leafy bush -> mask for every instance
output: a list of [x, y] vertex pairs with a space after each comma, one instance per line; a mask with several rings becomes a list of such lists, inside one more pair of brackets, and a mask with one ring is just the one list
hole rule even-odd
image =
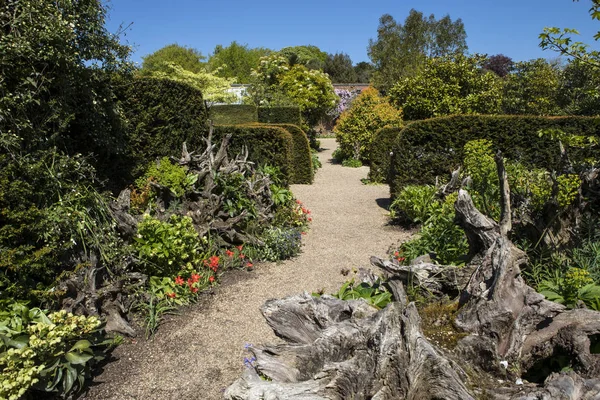
[[570, 308], [578, 308], [578, 302], [582, 302], [589, 308], [600, 311], [600, 285], [595, 284], [588, 271], [577, 267], [571, 267], [563, 274], [557, 273], [553, 278], [544, 281], [538, 286], [538, 290], [549, 300], [562, 304]]
[[254, 201], [248, 197], [247, 193], [244, 189], [244, 185], [246, 185], [247, 179], [242, 173], [231, 173], [229, 174], [218, 174], [216, 178], [217, 190], [217, 194], [222, 195], [224, 199], [223, 211], [229, 214], [230, 217], [235, 217], [240, 215], [244, 212], [247, 212], [249, 218], [255, 218], [257, 214], [256, 206]]
[[152, 276], [174, 276], [186, 271], [194, 271], [204, 250], [201, 245], [201, 239], [194, 228], [190, 217], [181, 217], [174, 215], [165, 223], [146, 214], [143, 220], [139, 223], [134, 245], [143, 264], [144, 272]]
[[318, 169], [322, 168], [322, 164], [318, 156], [317, 150], [311, 149], [311, 160], [313, 168], [313, 175]]
[[348, 158], [352, 157], [357, 159], [368, 160], [372, 145], [375, 135], [378, 130], [387, 126], [401, 127], [402, 123], [402, 112], [396, 109], [388, 103], [387, 98], [380, 96], [377, 90], [371, 87], [364, 90], [352, 103], [349, 109], [342, 114], [336, 124], [334, 131], [336, 134], [336, 138], [344, 158]]
[[388, 183], [389, 177], [390, 175], [394, 175], [390, 170], [390, 165], [392, 157], [392, 149], [401, 129], [397, 127], [386, 127], [378, 130], [375, 134], [369, 155], [369, 166], [370, 168], [368, 178], [374, 182], [383, 182]]
[[[130, 171], [131, 177], [136, 178], [142, 174], [150, 160], [154, 160], [159, 157], [180, 156], [182, 143], [186, 142], [191, 152], [202, 143], [202, 138], [208, 131], [208, 114], [202, 94], [199, 90], [180, 82], [166, 79], [144, 78], [138, 78], [125, 88], [121, 95], [123, 108], [127, 122], [128, 147], [125, 168]], [[126, 175], [125, 184], [131, 181]]]
[[388, 291], [379, 279], [374, 283], [372, 285], [365, 282], [363, 282], [357, 285], [353, 279], [344, 283], [338, 292], [333, 294], [333, 297], [343, 300], [350, 300], [363, 299], [372, 306], [378, 309], [384, 309], [393, 299], [392, 293]]
[[[391, 194], [396, 195], [406, 184], [434, 184], [436, 176], [444, 176], [462, 164], [465, 155], [464, 146], [469, 140], [486, 139], [492, 141], [495, 150], [501, 150], [505, 157], [521, 164], [526, 168], [542, 168], [549, 171], [560, 170], [562, 163], [557, 138], [537, 134], [540, 130], [548, 128], [559, 128], [567, 135], [579, 135], [598, 139], [600, 135], [600, 118], [574, 117], [492, 116], [469, 116], [465, 115], [439, 118], [414, 122], [406, 126], [397, 137], [392, 150], [393, 154], [390, 170], [393, 175], [390, 184]], [[571, 161], [576, 167], [588, 165], [597, 150], [592, 146], [581, 147], [565, 144]]]
[[15, 158], [0, 154], [0, 249], [0, 286], [3, 297], [22, 299], [54, 301], [60, 295], [59, 291], [47, 290], [55, 285], [60, 276], [82, 266], [78, 260], [85, 259], [94, 253], [107, 265], [115, 264], [127, 250], [118, 235], [105, 198], [93, 187], [95, 170], [83, 156], [69, 157], [57, 152], [41, 151]]
[[259, 121], [257, 107], [253, 105], [243, 105], [214, 105], [210, 107], [210, 118], [215, 125], [232, 125], [250, 123], [255, 123]]
[[184, 195], [186, 191], [192, 188], [198, 177], [196, 174], [188, 174], [184, 168], [178, 165], [172, 163], [168, 157], [164, 157], [158, 161], [150, 163], [144, 175], [136, 180], [136, 184], [138, 188], [144, 188], [150, 180], [170, 189], [175, 196], [180, 197]]
[[389, 93], [392, 103], [403, 109], [406, 120], [418, 120], [446, 115], [475, 113], [492, 114], [499, 112], [502, 92], [502, 79], [491, 72], [481, 69], [481, 64], [484, 60], [478, 56], [467, 57], [460, 55], [454, 55], [450, 57], [428, 58], [423, 66], [414, 75], [402, 78], [391, 88]]
[[440, 207], [432, 207], [430, 216], [423, 223], [420, 231], [417, 237], [407, 242], [401, 244], [398, 257], [407, 263], [422, 255], [430, 254], [435, 261], [443, 265], [463, 263], [468, 252], [468, 244], [464, 232], [459, 226], [454, 223], [454, 203], [456, 199], [456, 195], [452, 195], [447, 197]]
[[258, 248], [258, 258], [263, 260], [272, 261], [277, 261], [291, 258], [299, 254], [301, 250], [301, 232], [296, 228], [282, 228], [274, 227], [266, 230], [261, 237], [265, 245]]
[[347, 167], [353, 168], [357, 168], [362, 167], [363, 164], [362, 164], [361, 160], [353, 158], [347, 158], [342, 161], [342, 166]]
[[106, 351], [117, 341], [105, 339], [101, 323], [96, 316], [78, 316], [62, 311], [48, 313], [38, 308], [31, 308], [19, 303], [3, 303], [0, 312], [0, 351], [0, 368], [3, 377], [0, 383], [0, 397], [15, 400], [32, 391], [53, 392], [63, 397], [81, 389], [85, 379], [89, 377], [92, 365], [104, 359]]
[[281, 107], [258, 107], [258, 122], [262, 123], [273, 124], [290, 124], [298, 126], [302, 124], [300, 109], [297, 107]]
[[441, 203], [436, 197], [437, 189], [431, 185], [418, 186], [414, 185], [410, 185], [403, 188], [399, 195], [393, 202], [390, 207], [392, 219], [398, 217], [399, 212], [414, 223], [422, 223], [428, 220], [436, 211], [442, 207]]

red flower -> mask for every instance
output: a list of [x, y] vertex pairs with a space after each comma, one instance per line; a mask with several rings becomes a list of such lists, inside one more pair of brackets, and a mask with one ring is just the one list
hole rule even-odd
[[218, 267], [220, 259], [218, 256], [211, 256], [209, 260], [210, 261], [210, 265], [211, 269], [216, 270], [217, 266]]
[[400, 262], [405, 261], [406, 258], [404, 257], [399, 257], [396, 259]]
[[192, 274], [191, 277], [192, 282], [195, 283], [199, 281], [201, 277], [199, 274]]
[[395, 257], [398, 257], [399, 256], [399, 252], [397, 250], [394, 254]]
[[240, 259], [244, 259], [245, 257], [245, 255], [244, 254], [240, 254], [239, 257]]
[[190, 289], [192, 293], [196, 293], [198, 292], [198, 288], [192, 287]]
[[309, 213], [308, 212], [308, 210], [304, 207], [302, 207], [302, 212], [305, 214]]
[[296, 203], [300, 205], [301, 204], [303, 203], [301, 201], [297, 199], [296, 202]]
[[179, 285], [183, 285], [184, 284], [184, 280], [179, 275], [175, 280], [175, 284]]
[[243, 245], [240, 245], [235, 247], [241, 252], [243, 248]]
[[172, 292], [168, 293], [165, 295], [170, 298], [174, 298], [176, 297], [176, 293]]
[[307, 221], [308, 219], [308, 222], [312, 222], [312, 217], [308, 217]]
[[252, 268], [253, 266], [254, 265], [250, 262], [248, 262], [246, 266], [248, 267], [246, 268]]
[[227, 250], [226, 251], [226, 255], [229, 257], [233, 257], [234, 253], [233, 251]]
[[302, 235], [306, 235], [306, 232], [301, 232]]
[[215, 279], [214, 276], [210, 276], [209, 279], [210, 282], [213, 283]]

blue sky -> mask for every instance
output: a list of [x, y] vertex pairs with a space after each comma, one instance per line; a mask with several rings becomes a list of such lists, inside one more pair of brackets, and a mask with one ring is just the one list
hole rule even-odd
[[276, 50], [288, 46], [312, 44], [329, 53], [344, 52], [350, 55], [353, 62], [368, 61], [367, 49], [369, 38], [376, 38], [379, 17], [386, 13], [391, 14], [397, 22], [403, 22], [412, 7], [428, 15], [432, 13], [438, 18], [448, 13], [452, 19], [461, 18], [465, 25], [470, 53], [504, 54], [518, 61], [541, 57], [554, 58], [557, 54], [539, 49], [539, 34], [545, 26], [572, 27], [581, 31], [581, 40], [598, 47], [592, 37], [600, 28], [600, 21], [594, 21], [589, 17], [590, 0], [575, 2], [568, 0], [422, 0], [369, 1], [359, 0], [244, 1], [240, 0], [220, 1], [170, 0], [110, 0], [108, 25], [109, 31], [116, 32], [119, 26], [133, 23], [122, 40], [134, 47], [133, 61], [140, 62], [142, 57], [168, 44], [176, 43], [198, 49], [205, 55], [209, 55], [217, 44], [227, 45], [233, 41], [253, 47], [266, 47]]

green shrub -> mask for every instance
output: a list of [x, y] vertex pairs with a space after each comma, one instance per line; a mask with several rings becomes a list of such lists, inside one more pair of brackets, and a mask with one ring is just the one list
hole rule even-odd
[[547, 299], [564, 305], [570, 308], [577, 308], [580, 301], [584, 303], [589, 308], [600, 311], [600, 285], [594, 283], [594, 281], [587, 270], [579, 268], [571, 267], [563, 274], [558, 273], [553, 277], [540, 283], [538, 289]]
[[256, 163], [258, 166], [269, 165], [278, 167], [283, 175], [286, 185], [292, 181], [293, 172], [293, 149], [294, 141], [292, 135], [285, 129], [281, 127], [253, 124], [247, 125], [231, 125], [215, 126], [214, 134], [217, 139], [224, 136], [229, 133], [233, 135], [229, 146], [230, 156], [234, 158], [236, 154], [240, 154], [245, 145], [248, 149], [249, 153], [248, 160]]
[[262, 260], [271, 261], [278, 261], [291, 258], [299, 254], [301, 249], [301, 232], [296, 228], [282, 228], [274, 227], [266, 230], [263, 234], [261, 238], [265, 246], [258, 247], [258, 258]]
[[424, 185], [420, 186], [414, 185], [410, 185], [403, 188], [399, 195], [390, 206], [390, 210], [393, 218], [398, 217], [399, 212], [411, 221], [415, 223], [422, 223], [426, 221], [442, 206], [440, 202], [436, 197], [437, 189], [431, 185]]
[[322, 164], [318, 156], [318, 152], [316, 150], [312, 149], [311, 150], [311, 158], [313, 169], [313, 175], [315, 174], [318, 169], [322, 168]]
[[314, 175], [311, 152], [308, 139], [304, 131], [299, 126], [290, 124], [268, 124], [271, 126], [281, 127], [288, 131], [292, 136], [293, 142], [293, 162], [291, 174], [291, 183], [296, 184], [308, 184], [313, 183]]
[[146, 214], [144, 218], [138, 225], [138, 229], [134, 244], [144, 268], [144, 272], [152, 276], [175, 276], [185, 271], [193, 271], [202, 255], [201, 239], [194, 228], [190, 217], [181, 217], [174, 215], [165, 223]]
[[0, 309], [0, 353], [0, 369], [2, 377], [0, 384], [0, 398], [15, 400], [34, 390], [44, 392], [57, 393], [60, 397], [65, 397], [81, 389], [86, 378], [90, 377], [91, 366], [104, 359], [107, 349], [117, 342], [105, 338], [101, 323], [96, 316], [76, 316], [63, 310], [49, 314], [38, 308], [31, 308], [19, 303], [4, 303]]
[[[557, 128], [569, 134], [574, 134], [598, 138], [600, 131], [600, 118], [578, 117], [559, 117], [462, 115], [458, 116], [444, 117], [414, 122], [406, 126], [397, 137], [393, 149], [392, 165], [389, 170], [394, 174], [389, 186], [393, 195], [398, 194], [401, 188], [409, 184], [434, 184], [436, 176], [445, 176], [462, 164], [465, 155], [464, 146], [468, 141], [478, 139], [488, 139], [492, 141], [494, 149], [500, 149], [506, 158], [522, 164], [527, 168], [542, 168], [549, 171], [560, 170], [561, 161], [558, 140], [547, 135], [538, 135], [539, 130], [550, 128]], [[581, 165], [583, 161], [593, 157], [596, 150], [592, 146], [580, 147], [570, 146], [568, 149], [570, 158], [575, 165]]]
[[349, 158], [342, 161], [342, 166], [347, 167], [353, 168], [357, 168], [362, 167], [362, 163], [360, 160], [352, 158]]
[[381, 128], [376, 132], [375, 137], [372, 143], [369, 155], [369, 164], [370, 168], [368, 177], [371, 181], [388, 183], [390, 172], [390, 167], [392, 156], [391, 154], [394, 143], [402, 128], [394, 127]]
[[214, 105], [210, 107], [210, 118], [215, 125], [232, 125], [250, 123], [255, 123], [259, 121], [259, 117], [257, 109], [254, 105], [240, 105]]
[[372, 145], [375, 135], [378, 130], [387, 126], [398, 127], [402, 126], [402, 112], [390, 105], [386, 97], [382, 97], [376, 89], [372, 88], [367, 88], [357, 97], [353, 101], [349, 109], [343, 112], [338, 120], [334, 129], [336, 135], [336, 139], [343, 154], [361, 160], [368, 160]]
[[188, 149], [193, 150], [202, 143], [202, 138], [208, 131], [207, 126], [208, 114], [201, 92], [185, 84], [173, 80], [146, 78], [137, 78], [124, 90], [122, 107], [127, 121], [128, 148], [124, 168], [131, 176], [123, 177], [129, 182], [142, 174], [149, 162], [159, 157], [180, 156], [183, 142], [187, 143]]
[[138, 188], [144, 188], [149, 181], [153, 181], [170, 189], [175, 196], [180, 197], [184, 195], [186, 191], [190, 189], [196, 181], [198, 177], [197, 174], [188, 174], [185, 168], [179, 165], [173, 164], [168, 157], [164, 157], [158, 161], [150, 163], [144, 175], [136, 180], [136, 184]]
[[302, 123], [300, 111], [299, 107], [258, 107], [258, 122], [262, 123], [273, 124], [286, 124], [301, 125]]

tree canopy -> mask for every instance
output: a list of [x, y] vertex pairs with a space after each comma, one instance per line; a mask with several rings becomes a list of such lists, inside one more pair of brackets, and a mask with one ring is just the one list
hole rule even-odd
[[184, 47], [177, 44], [170, 44], [142, 58], [143, 62], [140, 72], [144, 75], [148, 75], [153, 72], [169, 72], [168, 63], [175, 64], [190, 72], [197, 73], [204, 70], [205, 66], [203, 62], [206, 58], [196, 49], [188, 47]]
[[427, 57], [437, 57], [463, 54], [467, 51], [466, 34], [463, 23], [460, 18], [454, 21], [447, 15], [437, 21], [433, 14], [427, 17], [412, 8], [403, 25], [397, 23], [391, 15], [385, 14], [379, 19], [378, 35], [376, 40], [369, 40], [368, 53], [371, 60], [375, 67], [373, 78], [374, 85], [381, 90], [386, 91], [401, 78], [415, 74], [419, 67], [423, 65]]
[[251, 79], [251, 73], [252, 69], [257, 67], [261, 57], [269, 55], [272, 51], [265, 48], [249, 48], [247, 44], [242, 45], [234, 41], [227, 48], [221, 45], [217, 45], [214, 50], [208, 61], [208, 70], [220, 77], [227, 78], [233, 78], [236, 83], [250, 83]]
[[328, 54], [320, 50], [317, 46], [311, 45], [304, 45], [300, 46], [293, 46], [282, 48], [278, 53], [286, 58], [290, 66], [293, 66], [297, 64], [303, 65], [310, 69], [322, 69], [327, 59]]
[[327, 58], [325, 61], [323, 71], [328, 74], [333, 83], [356, 83], [358, 78], [352, 63], [350, 56], [344, 53], [337, 53], [335, 54], [328, 54]]

